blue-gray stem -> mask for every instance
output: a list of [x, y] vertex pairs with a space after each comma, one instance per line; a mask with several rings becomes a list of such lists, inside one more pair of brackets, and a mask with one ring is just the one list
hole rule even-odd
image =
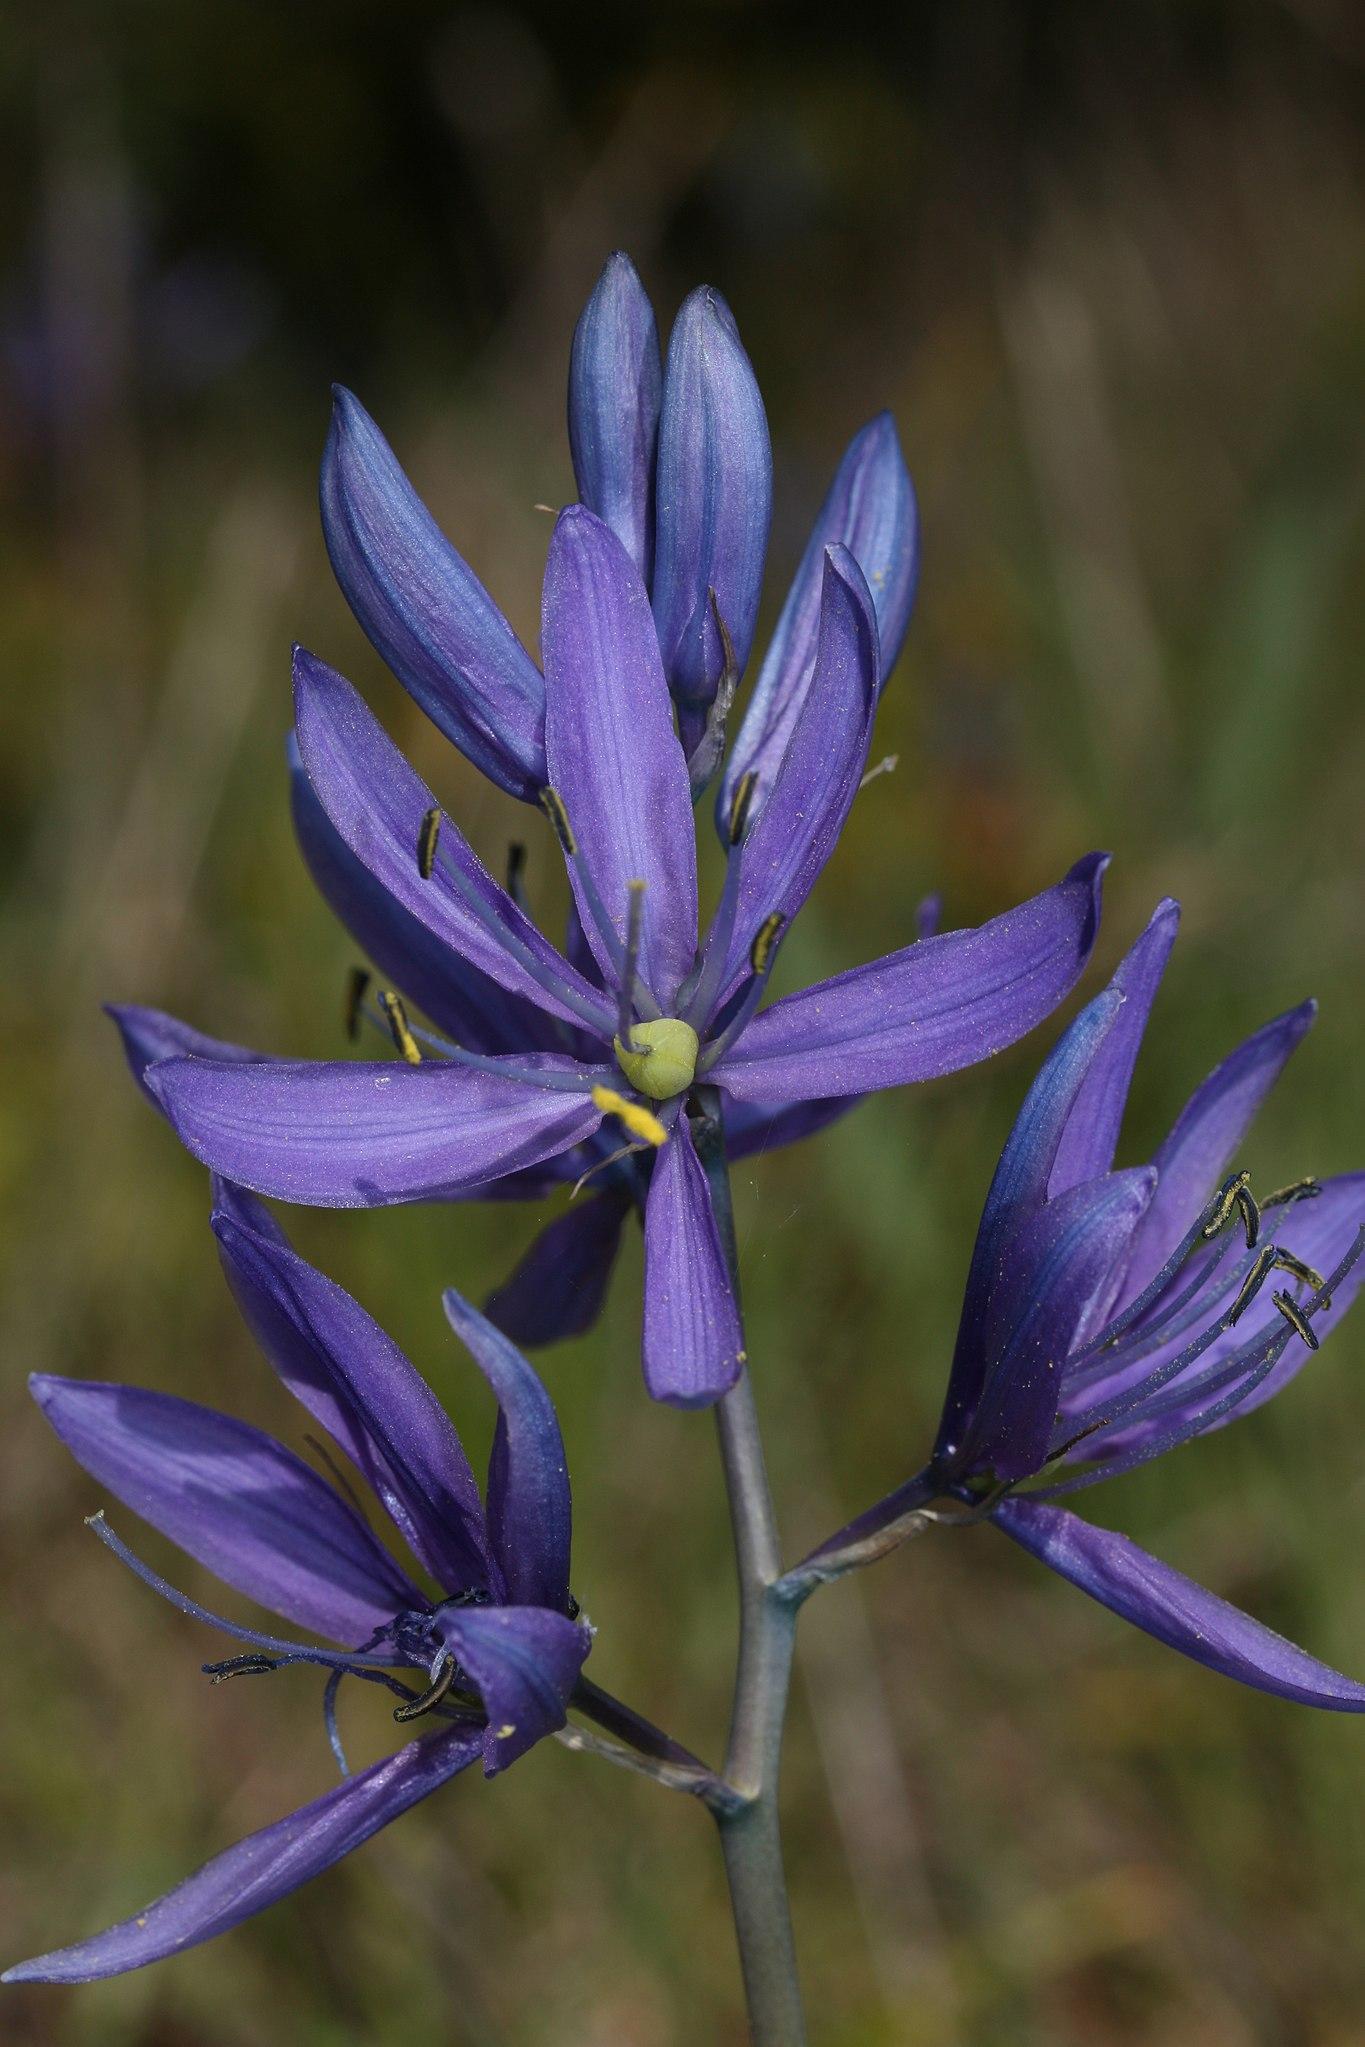
[[[797, 1605], [781, 1586], [781, 1555], [751, 1382], [746, 1369], [716, 1409], [718, 1436], [734, 1540], [739, 1596], [739, 1651], [724, 1780], [734, 1796], [730, 1802], [712, 1804], [722, 1844], [754, 2047], [803, 2047], [805, 2032], [780, 1836], [778, 1786], [781, 1745], [788, 1703]], [[705, 1116], [694, 1125], [698, 1152], [708, 1177], [717, 1221], [737, 1293], [738, 1276], [729, 1188], [718, 1099], [710, 1088], [697, 1090]]]

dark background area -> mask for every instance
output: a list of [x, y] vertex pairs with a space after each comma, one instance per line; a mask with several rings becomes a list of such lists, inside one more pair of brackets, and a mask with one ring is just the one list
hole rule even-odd
[[[333, 377], [358, 389], [447, 529], [534, 646], [549, 504], [573, 494], [561, 415], [571, 325], [609, 249], [630, 249], [666, 323], [691, 284], [713, 281], [733, 304], [767, 399], [777, 468], [769, 621], [838, 452], [873, 410], [892, 406], [922, 499], [922, 597], [876, 741], [900, 766], [871, 786], [782, 964], [787, 986], [905, 943], [918, 897], [941, 886], [956, 924], [994, 914], [1100, 843], [1116, 853], [1093, 988], [1164, 891], [1184, 899], [1187, 921], [1139, 1070], [1123, 1155], [1142, 1159], [1200, 1076], [1240, 1036], [1311, 991], [1324, 1006], [1247, 1153], [1262, 1186], [1359, 1164], [1365, 467], [1365, 26], [1349, 0], [900, 8], [171, 4], [18, 7], [0, 11], [0, 974], [5, 1413], [0, 1452], [5, 1752], [0, 1917], [7, 1960], [102, 1926], [330, 1781], [315, 1684], [299, 1672], [211, 1691], [198, 1671], [211, 1642], [125, 1575], [80, 1525], [100, 1502], [25, 1399], [28, 1369], [130, 1379], [216, 1403], [296, 1441], [300, 1427], [236, 1319], [211, 1253], [205, 1180], [128, 1084], [100, 999], [141, 999], [271, 1051], [335, 1056], [348, 943], [312, 893], [289, 834], [283, 758], [292, 637], [352, 675], [490, 860], [523, 819], [445, 748], [364, 644], [326, 569], [313, 496]], [[931, 1538], [808, 1610], [785, 1787], [791, 1872], [815, 2039], [824, 2047], [1345, 2047], [1361, 2038], [1365, 1982], [1365, 1726], [1244, 1693], [1124, 1629], [984, 1532]], [[298, 1897], [212, 1947], [106, 1987], [5, 1992], [3, 2038], [59, 2047], [646, 2046], [743, 2038], [720, 1866], [701, 1812], [547, 1743], [494, 1787], [464, 1780]], [[982, 1071], [878, 1101], [805, 1148], [745, 1167], [739, 1188], [753, 1365], [792, 1554], [909, 1472], [933, 1426], [980, 1197], [1048, 1030]], [[599, 1628], [594, 1674], [708, 1754], [722, 1743], [734, 1630], [724, 1513], [708, 1422], [651, 1408], [637, 1380], [639, 1248], [631, 1246], [600, 1332], [543, 1360], [566, 1424], [579, 1507], [575, 1586]], [[1334, 1663], [1365, 1676], [1365, 1338], [1349, 1323], [1280, 1403], [1085, 1503]], [[439, 1315], [441, 1284], [483, 1295], [545, 1215], [474, 1207], [287, 1219], [297, 1241], [395, 1331], [483, 1453], [488, 1402]], [[390, 1740], [383, 1706], [349, 1700], [344, 1727], [357, 1756]], [[548, 832], [533, 843], [532, 888], [548, 919], [560, 913]], [[161, 1566], [171, 1553], [122, 1513], [114, 1523]]]

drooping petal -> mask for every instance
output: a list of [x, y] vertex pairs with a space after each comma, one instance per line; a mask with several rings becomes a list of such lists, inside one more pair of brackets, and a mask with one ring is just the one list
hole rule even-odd
[[[296, 835], [309, 873], [326, 902], [382, 975], [441, 1030], [471, 1050], [495, 1053], [556, 1046], [558, 1025], [542, 1008], [509, 992], [406, 908], [354, 853], [331, 824], [304, 771], [295, 739], [290, 738], [291, 806]], [[206, 1049], [203, 1056], [223, 1056]]]
[[1331, 1669], [1262, 1624], [1148, 1553], [1127, 1537], [1097, 1527], [1058, 1507], [1011, 1498], [996, 1508], [992, 1518], [1003, 1531], [1040, 1560], [1122, 1618], [1200, 1664], [1258, 1690], [1322, 1709], [1354, 1712], [1365, 1711], [1365, 1685]]
[[963, 1468], [990, 1471], [1002, 1479], [1018, 1480], [1039, 1470], [1046, 1457], [1058, 1410], [1064, 1362], [1091, 1305], [1125, 1251], [1137, 1223], [1152, 1196], [1155, 1177], [1149, 1167], [1105, 1175], [1069, 1189], [1029, 1217], [1002, 1250], [999, 1272], [987, 1308], [983, 1345], [989, 1362], [962, 1456]]
[[680, 309], [669, 343], [659, 432], [653, 608], [669, 686], [684, 705], [705, 707], [713, 700], [726, 660], [714, 613], [717, 608], [729, 634], [740, 672], [746, 664], [754, 636], [771, 513], [772, 478], [769, 436], [760, 393], [731, 312], [719, 294], [704, 286], [693, 292]]
[[493, 781], [514, 795], [533, 800], [544, 779], [543, 730], [544, 696], [542, 677], [501, 612], [423, 506], [375, 423], [351, 393], [336, 386], [334, 411], [321, 471], [320, 494], [323, 530], [334, 573], [365, 634], [438, 728]]
[[34, 1374], [29, 1385], [46, 1418], [79, 1463], [103, 1486], [228, 1584], [301, 1626], [348, 1646], [359, 1645], [404, 1607], [422, 1603], [419, 1595], [349, 1504], [297, 1457], [257, 1429], [194, 1403], [137, 1388]]
[[618, 250], [610, 256], [579, 319], [573, 339], [569, 374], [568, 429], [579, 499], [614, 531], [628, 552], [646, 586], [652, 576], [654, 543], [654, 484], [662, 379], [658, 333], [653, 309], [630, 258]]
[[484, 868], [450, 819], [442, 820], [435, 869], [425, 880], [418, 869], [418, 839], [435, 799], [350, 684], [335, 671], [299, 647], [293, 661], [298, 749], [312, 791], [334, 830], [384, 890], [458, 956], [515, 995], [565, 1021], [579, 1023], [584, 1012], [602, 1015], [608, 1035], [613, 1025], [600, 995], [581, 980]]
[[576, 1201], [542, 1230], [511, 1274], [483, 1305], [488, 1319], [516, 1344], [526, 1347], [542, 1346], [585, 1333], [597, 1321], [620, 1244], [623, 1223], [634, 1204], [629, 1192], [613, 1187], [590, 1199]]
[[[151, 1069], [153, 1089], [185, 1146], [213, 1170], [257, 1192], [315, 1206], [370, 1207], [452, 1196], [566, 1150], [600, 1126], [601, 1114], [588, 1096], [451, 1062], [267, 1062], [246, 1066], [183, 1058]], [[517, 1062], [517, 1074], [529, 1069], [558, 1075], [578, 1072], [575, 1062], [538, 1054]]]
[[[543, 643], [547, 693], [546, 740], [549, 779], [565, 804], [579, 852], [620, 942], [625, 940], [631, 880], [646, 882], [640, 964], [645, 979], [665, 1007], [694, 962], [697, 932], [695, 840], [686, 763], [674, 727], [646, 592], [624, 548], [608, 527], [581, 505], [561, 513], [550, 548], [544, 588]], [[596, 927], [576, 861], [569, 863], [572, 884], [589, 941], [610, 983], [617, 978], [610, 952]]]
[[705, 1174], [683, 1114], [656, 1158], [646, 1206], [643, 1359], [646, 1386], [653, 1397], [683, 1408], [711, 1405], [735, 1383], [744, 1364], [744, 1336]]
[[207, 1036], [166, 1012], [132, 1005], [104, 1004], [104, 1008], [119, 1030], [128, 1064], [137, 1085], [160, 1114], [162, 1106], [144, 1079], [148, 1067], [162, 1060], [192, 1055], [222, 1061], [258, 1062], [266, 1056], [250, 1048]]
[[1052, 1196], [1108, 1171], [1112, 1166], [1132, 1075], [1145, 1028], [1179, 926], [1180, 907], [1168, 897], [1158, 905], [1148, 926], [1122, 961], [1109, 985], [1124, 998], [1122, 1009], [1092, 1061], [1061, 1136], [1047, 1189]]
[[434, 1614], [431, 1626], [478, 1688], [489, 1723], [484, 1736], [484, 1769], [489, 1776], [506, 1767], [542, 1738], [565, 1725], [568, 1701], [592, 1643], [591, 1630], [570, 1620], [561, 1612], [530, 1606], [450, 1607]]
[[774, 786], [777, 772], [806, 698], [820, 689], [814, 674], [825, 552], [831, 545], [843, 544], [857, 562], [872, 594], [880, 642], [879, 685], [885, 681], [900, 651], [913, 603], [918, 567], [918, 521], [913, 490], [890, 413], [882, 413], [859, 432], [847, 448], [813, 528], [771, 640], [728, 763], [717, 810], [722, 836], [740, 776], [751, 770], [759, 777], [754, 799], [756, 816]]
[[732, 987], [735, 975], [745, 968], [754, 936], [767, 917], [778, 912], [788, 926], [809, 894], [833, 850], [855, 796], [866, 761], [878, 683], [877, 631], [872, 601], [858, 565], [845, 548], [826, 550], [819, 632], [812, 682], [766, 803], [732, 857], [740, 863], [739, 897], [721, 994]]
[[1135, 1240], [1119, 1307], [1137, 1295], [1179, 1244], [1233, 1158], [1266, 1095], [1316, 1016], [1316, 1003], [1309, 1001], [1264, 1025], [1213, 1070], [1189, 1100], [1152, 1160], [1159, 1173], [1158, 1190]]
[[488, 1526], [493, 1550], [503, 1575], [506, 1599], [513, 1605], [543, 1605], [562, 1612], [568, 1603], [572, 1523], [571, 1494], [563, 1441], [553, 1403], [535, 1371], [507, 1337], [452, 1288], [443, 1297], [450, 1323], [491, 1385], [500, 1410], [491, 1454], [487, 1494]]
[[977, 1405], [991, 1356], [987, 1327], [1007, 1245], [1042, 1210], [1057, 1150], [1073, 1105], [1121, 1007], [1121, 997], [1112, 988], [1094, 999], [1074, 1020], [1045, 1061], [1030, 1088], [1001, 1155], [984, 1204], [967, 1279], [949, 1381], [935, 1453], [949, 1463], [958, 1456]]
[[1055, 1009], [1084, 970], [1097, 930], [1104, 856], [1091, 855], [1050, 890], [979, 927], [921, 940], [884, 958], [781, 999], [760, 1014], [708, 1075], [736, 1099], [781, 1102], [856, 1094], [938, 1076], [971, 1065], [1015, 1042]]
[[117, 1975], [183, 1951], [228, 1930], [280, 1899], [363, 1844], [368, 1838], [477, 1759], [482, 1752], [482, 1729], [461, 1726], [410, 1744], [279, 1821], [232, 1846], [142, 1912], [85, 1941], [39, 1956], [5, 1972], [4, 1983], [39, 1981], [80, 1983]]
[[489, 1559], [478, 1489], [456, 1430], [436, 1397], [393, 1341], [350, 1295], [311, 1266], [274, 1232], [257, 1225], [264, 1212], [250, 1197], [237, 1190], [218, 1198], [212, 1221], [229, 1284], [252, 1333], [284, 1383], [349, 1456], [375, 1490], [409, 1547], [447, 1593], [487, 1586]]

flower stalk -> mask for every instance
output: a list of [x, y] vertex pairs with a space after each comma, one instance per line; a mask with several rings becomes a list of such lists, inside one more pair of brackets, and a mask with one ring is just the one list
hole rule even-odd
[[[724, 1779], [733, 1799], [711, 1804], [722, 1846], [754, 2047], [800, 2047], [806, 2037], [781, 1839], [778, 1797], [782, 1740], [788, 1707], [798, 1599], [791, 1598], [783, 1585], [781, 1551], [748, 1365], [716, 1408], [717, 1432], [733, 1535], [739, 1598], [739, 1647]], [[718, 1097], [713, 1089], [698, 1089], [703, 1114], [694, 1125], [694, 1141], [707, 1178], [723, 1250], [737, 1296], [739, 1281], [729, 1180]]]

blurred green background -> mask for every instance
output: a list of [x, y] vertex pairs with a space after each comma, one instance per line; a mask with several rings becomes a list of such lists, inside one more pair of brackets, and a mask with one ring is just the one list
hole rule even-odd
[[[379, 667], [330, 581], [313, 505], [330, 378], [350, 382], [382, 422], [435, 511], [533, 645], [549, 505], [573, 494], [561, 417], [571, 324], [608, 250], [630, 248], [665, 319], [701, 278], [728, 293], [766, 391], [778, 483], [768, 617], [842, 444], [875, 408], [893, 407], [920, 492], [925, 536], [920, 608], [878, 732], [900, 767], [871, 786], [782, 964], [788, 986], [905, 942], [918, 896], [942, 886], [953, 923], [993, 914], [1099, 843], [1116, 851], [1094, 985], [1167, 890], [1187, 916], [1135, 1089], [1126, 1155], [1141, 1158], [1204, 1070], [1245, 1031], [1312, 991], [1324, 1008], [1248, 1153], [1262, 1184], [1360, 1163], [1365, 590], [1365, 26], [1351, 0], [911, 5], [882, 11], [753, 4], [593, 7], [156, 0], [33, 8], [12, 0], [0, 16], [0, 772], [7, 879], [0, 933], [5, 1409], [0, 1458], [4, 1585], [3, 1954], [15, 1958], [122, 1917], [216, 1849], [329, 1784], [316, 1684], [300, 1672], [210, 1691], [197, 1666], [217, 1645], [126, 1576], [81, 1526], [100, 1498], [39, 1423], [22, 1387], [30, 1368], [135, 1380], [215, 1402], [298, 1441], [301, 1425], [237, 1322], [210, 1249], [204, 1178], [130, 1087], [100, 999], [142, 999], [266, 1049], [335, 1056], [348, 942], [310, 891], [287, 824], [288, 642], [298, 636], [354, 677], [491, 860], [526, 819], [460, 763]], [[1250, 1695], [1132, 1634], [983, 1531], [934, 1537], [807, 1609], [785, 1788], [791, 1871], [814, 2037], [821, 2047], [1342, 2046], [1365, 2038], [1365, 1725]], [[68, 2047], [650, 2046], [743, 2039], [719, 1857], [699, 1810], [546, 1744], [495, 1787], [466, 1779], [299, 1896], [215, 1946], [106, 1987], [5, 1992], [3, 2039]], [[738, 1187], [754, 1368], [792, 1553], [907, 1473], [933, 1425], [976, 1213], [1001, 1140], [1051, 1029], [980, 1072], [879, 1100], [806, 1148], [745, 1167]], [[599, 1627], [594, 1674], [709, 1754], [722, 1744], [734, 1631], [726, 1532], [709, 1423], [650, 1407], [637, 1379], [638, 1247], [632, 1243], [599, 1333], [544, 1360], [565, 1420], [579, 1499], [575, 1586]], [[1334, 1663], [1365, 1675], [1365, 1319], [1268, 1410], [1087, 1503]], [[388, 1324], [448, 1400], [477, 1455], [491, 1429], [487, 1398], [440, 1317], [442, 1283], [482, 1295], [544, 1217], [473, 1208], [289, 1219], [300, 1244]], [[343, 1723], [361, 1756], [392, 1738], [382, 1702], [352, 1696]], [[549, 830], [532, 835], [536, 903], [560, 915]], [[164, 1567], [170, 1552], [123, 1512], [114, 1523]]]

